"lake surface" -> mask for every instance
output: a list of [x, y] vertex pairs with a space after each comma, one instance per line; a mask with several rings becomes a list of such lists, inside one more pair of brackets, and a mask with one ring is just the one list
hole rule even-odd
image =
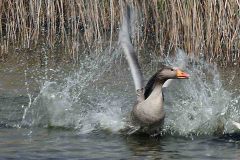
[[[118, 51], [111, 54], [107, 53], [85, 57], [77, 69], [47, 67], [42, 69], [30, 68], [23, 70], [16, 70], [9, 66], [0, 70], [0, 159], [185, 159], [240, 159], [240, 130], [233, 125], [232, 121], [240, 122], [239, 74], [236, 69], [219, 71], [216, 67], [205, 62], [190, 62], [185, 69], [192, 77], [187, 81], [175, 81], [164, 91], [166, 112], [167, 114], [163, 130], [160, 136], [128, 134], [121, 132], [127, 125], [126, 118], [135, 100], [134, 88], [130, 74], [124, 58], [119, 58]], [[150, 61], [142, 60], [142, 67], [147, 80], [158, 68], [160, 60], [150, 56]], [[167, 58], [164, 63], [177, 66], [179, 62], [175, 59]]]
[[1, 128], [1, 139], [0, 148], [1, 146], [0, 154], [1, 159], [47, 159], [184, 159], [239, 159], [240, 153], [240, 146], [236, 139], [233, 140], [215, 137], [197, 137], [193, 139], [173, 136], [169, 136], [157, 138], [153, 138], [145, 136], [125, 136], [118, 134], [113, 134], [101, 132], [79, 135], [74, 130], [51, 129], [36, 128], [31, 131], [34, 132], [29, 135], [30, 129]]

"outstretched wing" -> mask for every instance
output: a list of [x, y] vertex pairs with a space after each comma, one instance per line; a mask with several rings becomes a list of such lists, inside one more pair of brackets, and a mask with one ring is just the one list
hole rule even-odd
[[136, 91], [137, 90], [141, 89], [144, 87], [143, 84], [143, 77], [137, 57], [130, 39], [130, 18], [132, 17], [133, 11], [128, 5], [127, 8], [128, 9], [123, 9], [123, 14], [122, 25], [119, 34], [119, 41], [124, 51], [124, 53], [129, 65], [133, 79]]

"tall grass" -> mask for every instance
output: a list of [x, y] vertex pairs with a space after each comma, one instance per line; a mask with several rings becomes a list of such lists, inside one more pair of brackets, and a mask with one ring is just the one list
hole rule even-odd
[[[35, 49], [43, 45], [51, 51], [55, 48], [61, 46], [62, 52], [57, 56], [66, 58], [71, 60], [78, 61], [80, 55], [84, 53], [80, 50], [102, 49], [106, 46], [112, 46], [113, 41], [117, 40], [118, 32], [121, 20], [123, 0], [0, 0], [0, 60], [5, 61], [14, 56], [21, 56], [21, 51], [28, 49]], [[161, 0], [127, 0], [128, 3], [134, 6], [138, 14], [136, 23], [135, 37], [134, 42], [140, 49], [148, 44], [161, 55], [165, 55], [171, 53], [176, 47], [180, 47], [190, 54], [197, 56], [202, 55], [208, 60], [212, 62], [218, 62], [224, 65], [231, 64], [240, 64], [240, 0], [173, 0], [169, 1]], [[15, 48], [18, 48], [18, 54], [15, 54]], [[43, 53], [39, 52], [40, 56]]]

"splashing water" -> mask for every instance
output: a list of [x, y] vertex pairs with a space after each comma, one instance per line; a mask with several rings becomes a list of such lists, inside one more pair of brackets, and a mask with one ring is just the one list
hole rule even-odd
[[[177, 133], [183, 135], [208, 135], [230, 133], [239, 130], [233, 126], [232, 120], [239, 122], [239, 102], [240, 96], [234, 97], [232, 93], [224, 89], [221, 78], [216, 66], [207, 63], [202, 60], [196, 61], [192, 59], [186, 69], [187, 72], [190, 73], [191, 77], [188, 81], [179, 81], [175, 80], [170, 86], [165, 93], [166, 103], [167, 117], [165, 121], [165, 130], [173, 133]], [[175, 59], [186, 59], [186, 55], [180, 52]], [[168, 60], [168, 64], [179, 64], [179, 61]]]
[[[35, 126], [52, 127], [75, 128], [81, 133], [88, 133], [102, 128], [111, 130], [112, 132], [116, 132], [124, 127], [123, 116], [125, 112], [122, 107], [126, 106], [127, 102], [122, 102], [122, 100], [126, 99], [126, 90], [122, 86], [118, 91], [118, 87], [127, 82], [123, 81], [116, 81], [122, 79], [126, 80], [125, 76], [115, 76], [116, 72], [122, 68], [115, 67], [116, 59], [120, 59], [118, 48], [112, 53], [104, 52], [104, 54], [93, 54], [85, 57], [81, 64], [79, 69], [74, 71], [68, 75], [60, 81], [45, 81], [42, 86], [40, 92], [33, 101], [30, 106], [26, 107], [23, 117], [22, 126], [29, 126], [33, 127]], [[114, 77], [118, 79], [113, 80]], [[108, 86], [110, 88], [109, 92]]]
[[[99, 130], [108, 130], [111, 132], [118, 133], [127, 126], [126, 118], [132, 107], [135, 102], [135, 95], [134, 88], [130, 73], [126, 62], [120, 53], [119, 49], [115, 49], [111, 54], [107, 48], [103, 53], [93, 54], [85, 57], [82, 62], [79, 69], [73, 71], [68, 75], [63, 75], [64, 78], [59, 82], [55, 81], [45, 81], [42, 86], [40, 92], [25, 111], [22, 123], [22, 126], [32, 126], [73, 128], [77, 130], [80, 134], [84, 134]], [[218, 133], [229, 133], [237, 131], [236, 127], [232, 123], [232, 121], [240, 122], [239, 105], [240, 96], [234, 97], [232, 93], [224, 89], [217, 67], [207, 63], [202, 60], [196, 61], [192, 59], [187, 62], [187, 57], [182, 51], [177, 53], [176, 58], [166, 58], [164, 63], [174, 66], [179, 66], [184, 62], [186, 64], [186, 71], [190, 73], [191, 77], [189, 80], [175, 80], [164, 90], [166, 115], [163, 133], [179, 134], [184, 136], [193, 135], [210, 135]], [[145, 75], [149, 75], [156, 71], [158, 65], [161, 60], [157, 60], [142, 65]], [[152, 55], [152, 60], [157, 58]]]

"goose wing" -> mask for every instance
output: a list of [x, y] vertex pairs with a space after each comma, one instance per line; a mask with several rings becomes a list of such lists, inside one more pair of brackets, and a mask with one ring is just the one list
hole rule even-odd
[[119, 34], [119, 41], [124, 51], [124, 53], [129, 65], [133, 79], [135, 87], [135, 88], [137, 91], [142, 89], [143, 87], [144, 89], [143, 81], [143, 77], [139, 63], [137, 57], [130, 39], [130, 18], [132, 17], [133, 11], [128, 5], [127, 8], [128, 9], [123, 9], [123, 14], [122, 25]]

